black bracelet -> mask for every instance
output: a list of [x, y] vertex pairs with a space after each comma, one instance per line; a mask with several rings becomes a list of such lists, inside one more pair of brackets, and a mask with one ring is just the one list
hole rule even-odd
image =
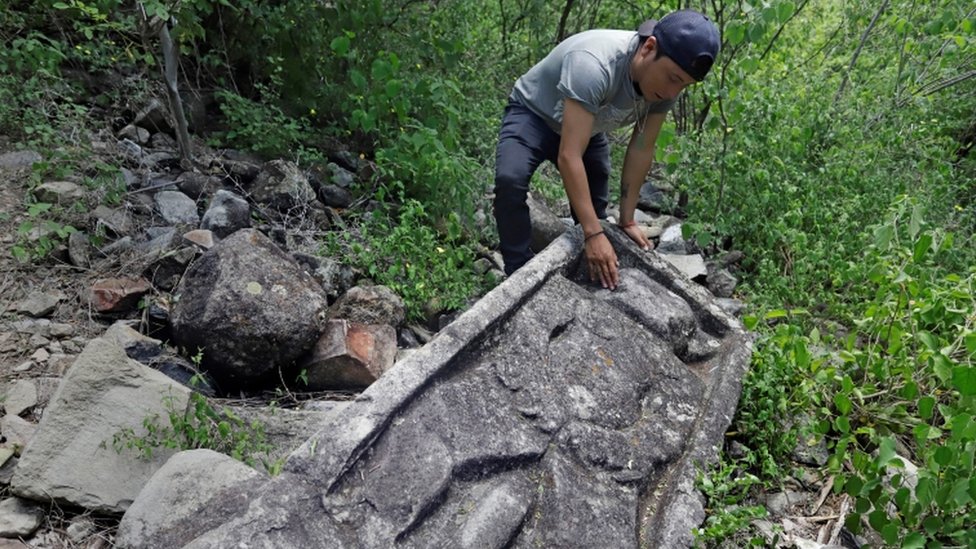
[[592, 238], [597, 236], [600, 235], [604, 234], [604, 230], [601, 230], [597, 232], [585, 237], [584, 239], [584, 243], [585, 243]]

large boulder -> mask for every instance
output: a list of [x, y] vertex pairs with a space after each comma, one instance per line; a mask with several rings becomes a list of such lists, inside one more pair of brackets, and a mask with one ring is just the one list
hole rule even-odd
[[95, 339], [90, 342], [67, 373], [44, 413], [34, 436], [23, 452], [12, 479], [12, 491], [19, 496], [45, 501], [53, 499], [99, 512], [123, 513], [151, 476], [173, 452], [156, 449], [148, 459], [143, 453], [130, 449], [115, 450], [113, 441], [127, 429], [136, 437], [146, 436], [143, 420], [153, 417], [167, 418], [172, 410], [181, 414], [187, 404], [189, 391], [160, 373], [129, 359], [120, 347], [103, 339]]
[[[151, 479], [122, 518], [116, 541], [118, 546], [132, 548], [182, 547], [193, 538], [194, 529], [203, 531], [225, 517], [218, 514], [210, 520], [200, 520], [202, 516], [197, 509], [213, 507], [206, 505], [222, 494], [225, 499], [234, 499], [227, 492], [244, 483], [254, 483], [263, 479], [261, 473], [225, 455], [206, 449], [183, 451], [171, 457]], [[160, 505], [166, 509], [165, 513], [158, 513]], [[194, 518], [193, 525], [188, 524], [187, 518]]]
[[192, 264], [178, 287], [179, 298], [173, 309], [171, 320], [175, 343], [192, 354], [202, 349], [203, 366], [224, 388], [252, 386], [262, 381], [279, 367], [289, 365], [313, 346], [321, 333], [327, 306], [327, 299], [320, 285], [291, 258], [260, 232], [244, 228], [217, 244]]
[[531, 249], [535, 252], [540, 252], [553, 241], [567, 231], [569, 227], [543, 202], [530, 193], [527, 198], [527, 203], [530, 212], [531, 226]]

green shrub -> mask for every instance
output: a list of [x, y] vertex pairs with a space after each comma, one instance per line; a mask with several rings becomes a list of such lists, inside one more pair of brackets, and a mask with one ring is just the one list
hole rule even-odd
[[350, 232], [332, 233], [325, 246], [325, 253], [342, 257], [365, 276], [380, 284], [388, 286], [404, 300], [408, 319], [422, 322], [430, 313], [463, 308], [467, 300], [481, 289], [482, 282], [473, 269], [474, 251], [460, 240], [461, 228], [456, 215], [449, 220], [446, 235], [441, 234], [429, 225], [430, 219], [423, 205], [419, 201], [407, 199], [397, 214], [376, 211], [365, 220], [358, 238]]

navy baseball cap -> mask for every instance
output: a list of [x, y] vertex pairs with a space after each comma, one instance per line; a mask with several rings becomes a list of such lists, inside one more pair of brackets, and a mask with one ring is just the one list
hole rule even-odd
[[719, 52], [721, 39], [717, 27], [708, 17], [694, 10], [679, 10], [665, 16], [659, 21], [649, 20], [640, 25], [637, 32], [643, 38], [654, 36], [662, 54], [670, 58], [696, 81], [703, 80], [712, 66]]

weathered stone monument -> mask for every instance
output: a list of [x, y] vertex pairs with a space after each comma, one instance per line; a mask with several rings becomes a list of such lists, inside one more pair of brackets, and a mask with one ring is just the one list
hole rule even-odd
[[639, 251], [619, 230], [606, 227], [620, 258], [622, 285], [612, 293], [586, 280], [579, 230], [570, 231], [437, 335], [428, 345], [397, 364], [356, 399], [327, 418], [318, 433], [291, 454], [281, 475], [273, 478], [241, 473], [237, 463], [216, 459], [204, 452], [178, 454], [152, 479], [123, 518], [117, 542], [123, 547], [445, 547], [476, 548], [529, 547], [688, 547], [705, 513], [693, 482], [701, 467], [716, 457], [735, 408], [751, 352], [751, 338], [734, 319], [720, 309], [706, 289], [688, 281], [657, 254]]

